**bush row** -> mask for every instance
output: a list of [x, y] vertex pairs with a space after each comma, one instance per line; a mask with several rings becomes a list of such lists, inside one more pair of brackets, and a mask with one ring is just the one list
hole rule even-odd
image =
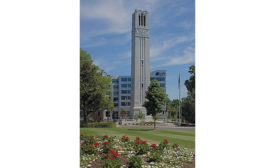
[[116, 123], [110, 122], [90, 122], [92, 123], [84, 124], [82, 122], [80, 126], [82, 127], [89, 128], [116, 128]]

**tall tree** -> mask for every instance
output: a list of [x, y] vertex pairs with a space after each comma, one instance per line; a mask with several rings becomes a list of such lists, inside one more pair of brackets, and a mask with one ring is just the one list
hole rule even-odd
[[164, 90], [160, 87], [160, 83], [156, 80], [154, 80], [156, 79], [152, 80], [149, 86], [147, 91], [146, 92], [146, 99], [147, 99], [144, 104], [145, 109], [146, 107], [147, 113], [148, 115], [152, 115], [154, 120], [154, 129], [156, 129], [157, 112], [158, 114], [164, 110], [164, 102], [167, 100], [167, 96]]
[[182, 99], [182, 112], [183, 118], [185, 118], [188, 122], [193, 123], [195, 123], [195, 66], [193, 65], [189, 67], [189, 72], [191, 75], [189, 79], [185, 81], [185, 85], [188, 91], [188, 95], [187, 97]]
[[85, 51], [81, 49], [80, 50], [80, 109], [81, 113], [83, 116], [84, 124], [87, 124], [88, 120], [87, 116], [91, 113], [100, 111], [99, 112], [104, 110], [109, 109], [109, 110], [113, 108], [113, 104], [110, 100], [109, 95], [111, 94], [111, 90], [110, 85], [111, 85], [111, 81], [112, 80], [107, 77], [103, 75], [105, 75], [104, 71], [99, 68], [98, 66], [94, 65], [90, 55]]
[[173, 99], [173, 100], [168, 102], [167, 108], [168, 112], [168, 117], [175, 120], [178, 118], [179, 104], [179, 100], [177, 99]]

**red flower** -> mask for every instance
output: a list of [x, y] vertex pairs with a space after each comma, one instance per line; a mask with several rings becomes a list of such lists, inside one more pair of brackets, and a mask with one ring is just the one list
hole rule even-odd
[[124, 138], [127, 140], [130, 138], [128, 137]]
[[96, 141], [94, 145], [95, 147], [99, 146], [99, 143], [97, 142]]
[[118, 157], [119, 155], [117, 150], [116, 153], [113, 153], [114, 156]]
[[142, 144], [146, 144], [148, 142], [146, 141], [142, 141]]
[[108, 143], [108, 141], [105, 141], [104, 144], [107, 145]]
[[108, 138], [108, 135], [103, 136], [107, 138]]
[[82, 132], [80, 135], [81, 136], [83, 136]]
[[113, 159], [113, 157], [114, 156], [110, 155], [110, 158]]
[[166, 139], [163, 140], [165, 141], [163, 142], [168, 143], [168, 140]]
[[158, 145], [154, 144], [151, 144], [151, 147], [156, 147]]
[[135, 138], [138, 140], [141, 138], [137, 137]]
[[140, 144], [140, 141], [135, 141], [135, 144]]
[[90, 145], [90, 147], [95, 147], [92, 145]]
[[91, 138], [94, 138], [94, 136], [91, 136]]
[[115, 152], [111, 149], [109, 149], [108, 153], [113, 153]]

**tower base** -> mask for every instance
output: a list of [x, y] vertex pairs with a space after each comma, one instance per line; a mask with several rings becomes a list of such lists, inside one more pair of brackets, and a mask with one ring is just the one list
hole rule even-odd
[[141, 111], [144, 115], [145, 117], [147, 115], [146, 108], [144, 107], [133, 107], [131, 113], [130, 118], [131, 116], [131, 120], [132, 118], [133, 120], [135, 115], [140, 113]]

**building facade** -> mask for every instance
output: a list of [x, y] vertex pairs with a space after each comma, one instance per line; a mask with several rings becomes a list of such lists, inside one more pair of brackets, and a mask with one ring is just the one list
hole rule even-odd
[[[122, 119], [132, 119], [131, 112], [131, 103], [132, 95], [131, 97], [132, 89], [132, 85], [131, 80], [132, 82], [131, 76], [121, 76], [117, 77], [111, 77], [112, 81], [112, 85], [111, 86], [112, 92], [111, 99], [114, 103], [114, 107], [112, 111], [110, 112], [105, 112], [104, 120], [117, 121], [115, 120]], [[154, 79], [158, 80], [160, 84], [160, 85], [164, 90], [166, 93], [166, 70], [157, 70], [152, 72], [151, 71], [151, 76], [150, 81]]]

